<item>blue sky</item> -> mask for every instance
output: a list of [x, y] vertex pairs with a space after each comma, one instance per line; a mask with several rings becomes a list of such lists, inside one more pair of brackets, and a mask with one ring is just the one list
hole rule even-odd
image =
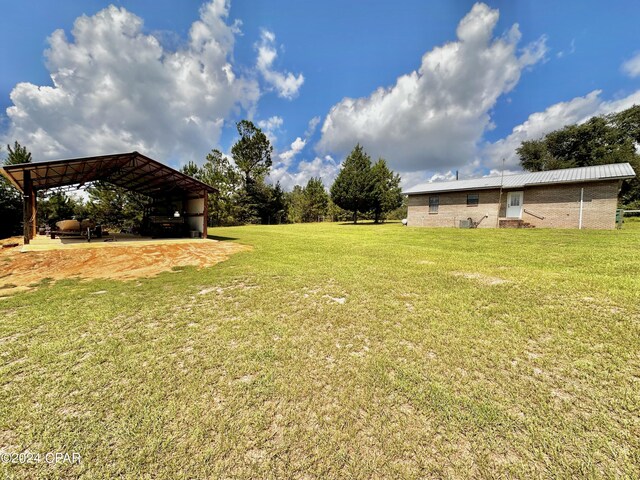
[[201, 161], [212, 147], [228, 152], [235, 139], [234, 121], [249, 117], [269, 133], [275, 148], [272, 181], [280, 181], [288, 188], [318, 174], [329, 185], [348, 151], [359, 141], [374, 158], [382, 156], [402, 175], [405, 187], [433, 179], [449, 178], [458, 169], [464, 177], [500, 170], [504, 157], [507, 170], [519, 169], [515, 149], [522, 140], [538, 137], [555, 128], [640, 103], [640, 36], [637, 28], [640, 6], [636, 1], [602, 2], [500, 1], [481, 3], [462, 1], [300, 1], [172, 1], [26, 0], [2, 3], [0, 103], [2, 113], [0, 134], [3, 144], [17, 139], [33, 151], [36, 159], [61, 158], [136, 149], [175, 166], [188, 160]]

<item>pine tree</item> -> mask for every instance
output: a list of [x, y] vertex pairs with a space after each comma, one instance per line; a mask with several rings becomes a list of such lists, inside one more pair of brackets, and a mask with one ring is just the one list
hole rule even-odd
[[240, 138], [232, 147], [231, 152], [235, 163], [242, 175], [242, 187], [237, 191], [238, 219], [241, 223], [254, 223], [260, 221], [266, 224], [265, 209], [265, 201], [269, 200], [268, 188], [265, 184], [265, 178], [268, 174], [272, 164], [271, 155], [273, 148], [265, 134], [249, 120], [243, 120], [236, 124]]
[[306, 209], [306, 198], [304, 192], [304, 188], [299, 185], [295, 185], [292, 191], [287, 193], [286, 197], [287, 209], [287, 214], [288, 220], [294, 223], [299, 223], [303, 222]]
[[341, 169], [334, 183], [331, 188], [331, 197], [334, 203], [341, 208], [352, 212], [353, 223], [357, 223], [358, 213], [364, 213], [372, 210], [373, 185], [371, 169], [371, 159], [364, 151], [362, 145], [358, 144], [345, 160]]
[[32, 156], [30, 152], [25, 147], [20, 145], [19, 141], [15, 141], [13, 149], [9, 144], [7, 147], [9, 153], [4, 163], [6, 165], [12, 165], [24, 163], [32, 163]]
[[89, 200], [86, 206], [88, 215], [97, 222], [109, 228], [123, 229], [127, 231], [138, 232], [141, 228], [145, 207], [152, 201], [144, 195], [104, 182], [96, 182], [86, 190], [89, 195]]
[[[0, 238], [3, 238], [20, 233], [21, 223], [23, 218], [22, 195], [4, 176], [0, 175], [0, 217], [2, 220], [0, 223]], [[31, 163], [32, 159], [30, 152], [16, 141], [13, 148], [7, 144], [8, 155], [2, 164], [7, 165], [13, 165], [23, 163]]]
[[246, 186], [266, 177], [272, 164], [271, 155], [273, 148], [265, 134], [251, 122], [247, 120], [243, 120], [237, 123], [237, 128], [240, 138], [232, 147], [231, 152], [234, 160], [238, 168], [243, 175]]
[[320, 217], [324, 218], [327, 213], [329, 198], [322, 181], [320, 177], [312, 177], [309, 180], [304, 190], [305, 208], [304, 215], [303, 214], [304, 221], [312, 222], [319, 221]]
[[278, 224], [287, 222], [287, 206], [286, 195], [279, 182], [277, 182], [275, 186], [269, 188], [270, 192], [269, 206], [268, 219], [267, 223], [271, 224], [272, 223]]
[[373, 181], [372, 209], [374, 214], [374, 221], [377, 223], [384, 218], [387, 213], [400, 207], [403, 199], [400, 186], [400, 176], [396, 174], [388, 168], [385, 159], [379, 159], [373, 166], [371, 170]]

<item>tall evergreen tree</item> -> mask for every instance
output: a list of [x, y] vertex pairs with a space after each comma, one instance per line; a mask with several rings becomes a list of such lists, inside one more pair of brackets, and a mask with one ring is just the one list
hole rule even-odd
[[208, 221], [209, 225], [232, 225], [236, 223], [236, 196], [241, 186], [241, 176], [238, 170], [221, 151], [214, 149], [206, 156], [206, 161], [202, 167], [191, 161], [181, 168], [181, 172], [215, 187], [217, 191], [209, 194], [209, 216]]
[[358, 213], [364, 213], [372, 210], [373, 183], [371, 169], [371, 159], [359, 143], [356, 146], [345, 160], [341, 169], [334, 183], [331, 188], [331, 198], [335, 204], [344, 209], [352, 212], [353, 223], [357, 223]]
[[201, 180], [217, 189], [217, 192], [210, 194], [209, 199], [210, 203], [209, 207], [210, 217], [217, 226], [235, 224], [235, 197], [240, 188], [241, 176], [236, 167], [219, 150], [215, 149], [207, 155], [205, 163], [202, 168], [202, 176]]
[[13, 148], [9, 145], [7, 145], [7, 149], [9, 153], [5, 161], [5, 165], [12, 165], [24, 163], [32, 163], [32, 156], [30, 152], [23, 146], [17, 141], [15, 140]]
[[320, 177], [311, 177], [304, 189], [304, 208], [303, 221], [312, 222], [318, 221], [326, 215], [328, 209], [329, 197], [326, 191], [323, 183]]
[[186, 165], [184, 165], [180, 168], [180, 172], [197, 179], [201, 180], [202, 173], [202, 169], [193, 161], [189, 161]]
[[89, 197], [86, 207], [88, 215], [97, 222], [111, 228], [122, 229], [129, 231], [138, 232], [142, 224], [144, 210], [150, 201], [150, 199], [144, 195], [110, 184], [102, 182], [96, 182], [91, 186], [87, 190]]
[[79, 200], [70, 196], [63, 192], [56, 191], [40, 199], [38, 203], [38, 219], [48, 225], [54, 227], [56, 222], [74, 217], [81, 219], [86, 216], [86, 210], [84, 204]]
[[371, 170], [373, 182], [372, 207], [375, 224], [384, 219], [387, 213], [401, 206], [403, 199], [400, 186], [400, 176], [389, 169], [384, 159], [379, 159], [373, 166]]
[[267, 219], [267, 224], [278, 224], [287, 222], [287, 206], [286, 195], [279, 182], [277, 182], [275, 186], [269, 188], [270, 191], [269, 208]]
[[620, 112], [614, 113], [607, 116], [608, 121], [625, 134], [634, 140], [636, 144], [640, 144], [640, 105], [635, 105]]
[[238, 215], [241, 223], [253, 223], [259, 221], [265, 222], [265, 202], [269, 200], [268, 189], [264, 181], [272, 164], [271, 155], [273, 148], [265, 134], [249, 120], [243, 120], [236, 124], [240, 138], [233, 146], [231, 150], [234, 161], [242, 175], [242, 186], [238, 192]]
[[[2, 220], [0, 223], [0, 239], [21, 233], [20, 232], [23, 218], [22, 195], [4, 176], [0, 175], [0, 217]], [[3, 162], [4, 165], [13, 165], [23, 163], [31, 163], [32, 159], [31, 153], [23, 146], [16, 141], [13, 147], [7, 145], [8, 154], [6, 158]]]
[[234, 160], [238, 168], [243, 175], [245, 186], [255, 182], [266, 177], [272, 164], [271, 154], [273, 149], [268, 139], [264, 133], [250, 121], [243, 120], [237, 123], [237, 128], [240, 138], [232, 147], [231, 152]]
[[291, 192], [288, 192], [286, 196], [287, 202], [287, 214], [288, 220], [294, 223], [299, 223], [303, 222], [306, 209], [306, 198], [304, 192], [304, 188], [299, 185], [295, 185]]
[[331, 198], [329, 198], [329, 202], [327, 210], [328, 214], [332, 222], [344, 221], [348, 220], [352, 218], [352, 214], [346, 210], [342, 209], [333, 202]]

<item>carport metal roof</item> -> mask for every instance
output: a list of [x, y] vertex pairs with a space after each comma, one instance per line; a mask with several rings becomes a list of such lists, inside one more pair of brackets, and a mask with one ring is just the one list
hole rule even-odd
[[207, 193], [216, 192], [215, 188], [135, 151], [134, 152], [90, 157], [17, 164], [4, 166], [1, 171], [20, 191], [24, 193], [25, 172], [29, 171], [33, 190], [40, 190], [77, 184], [81, 186], [92, 181], [102, 181], [155, 198], [207, 191]]

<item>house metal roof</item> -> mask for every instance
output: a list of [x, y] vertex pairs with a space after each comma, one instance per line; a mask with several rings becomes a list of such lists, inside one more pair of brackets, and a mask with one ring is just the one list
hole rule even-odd
[[3, 166], [0, 172], [23, 193], [25, 172], [30, 171], [33, 188], [39, 190], [77, 184], [82, 185], [95, 181], [104, 181], [120, 187], [146, 195], [153, 198], [204, 192], [216, 192], [215, 188], [135, 151], [133, 152], [90, 157], [17, 164]]
[[636, 174], [629, 163], [612, 164], [534, 172], [498, 176], [491, 176], [479, 178], [441, 182], [424, 183], [402, 192], [408, 195], [426, 193], [501, 188], [519, 188], [532, 185], [574, 183], [578, 182], [634, 178]]

